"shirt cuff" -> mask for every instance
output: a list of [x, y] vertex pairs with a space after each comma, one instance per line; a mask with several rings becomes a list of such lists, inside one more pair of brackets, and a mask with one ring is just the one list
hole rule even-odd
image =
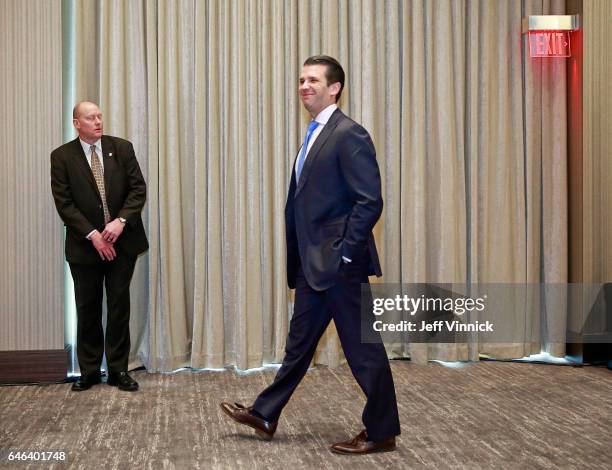
[[346, 263], [351, 263], [352, 261], [352, 260], [344, 256], [342, 256], [343, 261]]
[[86, 239], [91, 240], [91, 238], [94, 232], [95, 234], [96, 230], [95, 229], [93, 230], [87, 235], [86, 234]]

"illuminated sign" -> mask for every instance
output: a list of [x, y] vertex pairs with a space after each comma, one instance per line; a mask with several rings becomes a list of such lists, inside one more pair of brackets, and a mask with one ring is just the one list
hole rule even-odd
[[570, 41], [571, 31], [577, 31], [580, 27], [579, 15], [536, 15], [523, 18], [522, 29], [523, 33], [528, 33], [529, 52], [531, 57], [540, 58], [571, 57]]
[[529, 48], [531, 57], [571, 57], [570, 42], [570, 36], [569, 31], [529, 31]]

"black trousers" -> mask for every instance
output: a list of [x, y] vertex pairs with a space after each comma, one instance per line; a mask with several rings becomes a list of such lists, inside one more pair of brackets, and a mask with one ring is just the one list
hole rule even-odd
[[[113, 261], [100, 261], [94, 264], [81, 264], [69, 263], [74, 282], [77, 317], [77, 355], [82, 376], [99, 373], [105, 350], [109, 374], [127, 371], [130, 348], [130, 334], [129, 330], [130, 308], [129, 287], [137, 258], [118, 251], [117, 256]], [[103, 287], [106, 286], [107, 306], [107, 315], [106, 336], [103, 331], [102, 318]]]
[[[297, 272], [294, 312], [290, 324], [283, 363], [274, 380], [257, 398], [253, 405], [253, 409], [268, 420], [276, 421], [309, 367], [319, 340], [333, 317], [345, 356], [353, 374], [366, 397], [362, 418], [370, 440], [379, 441], [401, 434], [394, 385], [387, 354], [381, 342], [369, 344], [361, 342], [361, 284], [365, 282], [369, 293], [369, 288], [366, 265], [355, 259], [352, 263], [343, 265], [338, 275], [338, 282], [328, 290], [316, 291], [308, 285], [301, 268]], [[373, 317], [370, 322], [367, 317], [362, 325], [371, 328]]]

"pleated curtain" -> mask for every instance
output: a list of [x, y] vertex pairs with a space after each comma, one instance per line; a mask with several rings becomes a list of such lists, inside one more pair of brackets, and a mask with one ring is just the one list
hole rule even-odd
[[[292, 165], [309, 119], [296, 94], [302, 61], [314, 54], [331, 54], [343, 64], [348, 77], [340, 105], [344, 112], [368, 129], [374, 141], [383, 180], [384, 212], [375, 230], [385, 277], [372, 282], [477, 282], [526, 283], [567, 282], [566, 89], [564, 60], [537, 61], [529, 58], [520, 23], [524, 15], [564, 13], [564, 1], [520, 0], [416, 0], [412, 1], [306, 0], [197, 1], [191, 0], [65, 0], [63, 18], [74, 26], [71, 93], [75, 101], [89, 99], [99, 102], [105, 118], [105, 132], [132, 140], [149, 187], [144, 215], [151, 248], [139, 261], [132, 285], [132, 366], [143, 364], [151, 371], [230, 366], [246, 369], [281, 360], [293, 301], [285, 279], [284, 206]], [[519, 357], [545, 349], [562, 355], [564, 346], [530, 338], [509, 344], [390, 345], [390, 357], [410, 357], [419, 363], [429, 359], [476, 360], [481, 352], [498, 357]], [[332, 324], [321, 343], [314, 362], [335, 365], [343, 359]], [[536, 319], [527, 304], [540, 299], [516, 299], [516, 331], [542, 324], [542, 311]], [[565, 304], [558, 298], [544, 298], [546, 322], [565, 328]]]

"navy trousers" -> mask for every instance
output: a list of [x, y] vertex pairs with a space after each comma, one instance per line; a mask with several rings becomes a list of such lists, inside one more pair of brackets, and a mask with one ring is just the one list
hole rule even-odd
[[379, 441], [401, 434], [394, 385], [387, 354], [382, 343], [361, 343], [361, 326], [371, 328], [373, 317], [361, 319], [361, 284], [365, 282], [369, 294], [369, 287], [365, 262], [356, 259], [351, 263], [342, 265], [335, 285], [324, 291], [316, 291], [309, 286], [300, 267], [297, 275], [294, 312], [290, 324], [283, 363], [272, 384], [261, 393], [253, 404], [253, 409], [269, 421], [276, 421], [309, 367], [319, 340], [333, 317], [345, 356], [353, 374], [366, 397], [366, 402], [362, 417], [370, 441]]

